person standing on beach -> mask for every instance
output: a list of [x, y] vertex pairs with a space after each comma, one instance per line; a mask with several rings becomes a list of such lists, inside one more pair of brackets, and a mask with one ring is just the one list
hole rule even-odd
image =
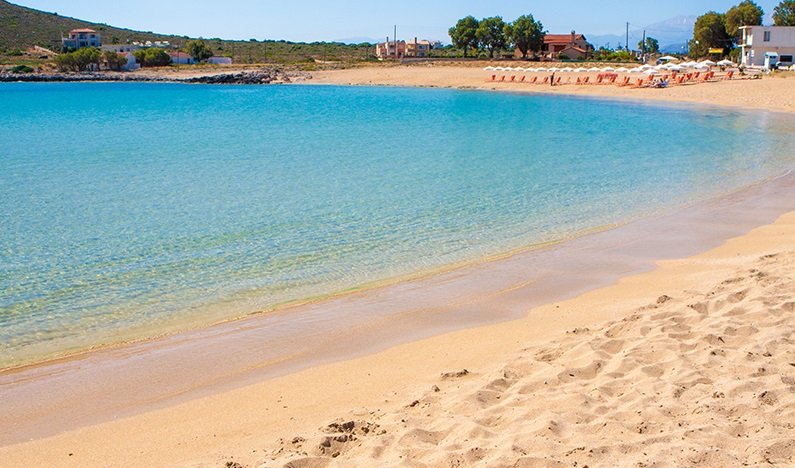
[[550, 82], [551, 86], [554, 86], [555, 74], [553, 71]]

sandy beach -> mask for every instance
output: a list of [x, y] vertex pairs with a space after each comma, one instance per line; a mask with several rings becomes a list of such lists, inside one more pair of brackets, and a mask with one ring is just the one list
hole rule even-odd
[[[107, 417], [103, 422], [81, 424], [47, 437], [0, 447], [0, 466], [567, 466], [726, 466], [795, 463], [795, 335], [795, 212], [784, 203], [767, 209], [771, 219], [747, 216], [748, 229], [728, 230], [716, 248], [709, 242], [680, 258], [651, 262], [653, 271], [619, 271], [616, 280], [572, 298], [532, 306], [519, 296], [504, 295], [483, 304], [519, 308], [522, 316], [500, 323], [438, 334], [341, 360], [320, 358], [309, 368], [171, 403], [146, 402], [148, 411]], [[727, 81], [661, 89], [633, 89], [610, 86], [549, 86], [486, 82], [489, 75], [478, 67], [444, 66], [365, 67], [313, 73], [312, 84], [419, 86], [566, 94], [624, 99], [647, 99], [795, 112], [793, 78]], [[33, 404], [30, 414], [44, 425], [57, 413], [81, 412], [65, 400]], [[158, 385], [157, 381], [133, 380], [127, 392]], [[101, 391], [85, 407], [102, 406], [104, 398]]]

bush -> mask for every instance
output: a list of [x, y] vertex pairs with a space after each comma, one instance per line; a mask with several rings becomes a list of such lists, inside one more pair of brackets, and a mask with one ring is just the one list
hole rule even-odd
[[142, 67], [147, 67], [165, 66], [171, 64], [171, 57], [163, 49], [157, 48], [148, 48], [135, 51], [134, 54], [136, 60]]
[[17, 74], [26, 73], [30, 73], [34, 72], [34, 69], [26, 65], [17, 65], [10, 70], [11, 73]]
[[84, 71], [88, 69], [93, 65], [99, 66], [102, 56], [100, 50], [96, 48], [82, 48], [75, 51], [58, 55], [55, 59], [55, 63], [61, 71]]
[[118, 71], [122, 69], [127, 63], [126, 57], [115, 52], [111, 51], [105, 51], [103, 54], [103, 60], [111, 70]]
[[563, 53], [559, 53], [561, 54], [558, 54], [558, 59], [563, 60], [569, 60], [570, 58], [567, 54]]

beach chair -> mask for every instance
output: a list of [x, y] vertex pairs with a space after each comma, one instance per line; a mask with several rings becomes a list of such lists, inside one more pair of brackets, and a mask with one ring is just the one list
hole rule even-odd
[[598, 75], [596, 79], [595, 84], [600, 85], [598, 84], [602, 84], [604, 78], [603, 75]]
[[577, 85], [581, 85], [582, 83], [582, 81], [580, 77], [577, 77], [576, 84]]
[[505, 75], [501, 76], [501, 77], [499, 81], [504, 82], [506, 80], [506, 76]]
[[532, 84], [536, 83], [538, 78], [537, 76], [533, 76], [533, 77], [530, 82]]
[[524, 82], [526, 80], [526, 76], [523, 75], [519, 81], [520, 82]]
[[491, 75], [491, 81], [496, 81], [496, 76], [498, 75]]
[[697, 80], [700, 76], [701, 72], [695, 72], [693, 75], [693, 80]]
[[517, 76], [513, 75], [510, 77], [510, 81], [513, 82], [515, 81], [516, 77]]
[[727, 73], [725, 77], [725, 80], [731, 80], [733, 78], [734, 72], [733, 70]]
[[583, 84], [589, 84], [589, 81], [590, 77], [588, 76], [586, 76], [583, 81]]
[[550, 79], [549, 77], [545, 77], [542, 83], [540, 84], [545, 84], [549, 83], [549, 79]]
[[560, 84], [561, 84], [562, 77], [558, 77], [555, 83], [559, 85]]
[[679, 76], [676, 81], [676, 84], [680, 85], [684, 83], [687, 77], [688, 76], [683, 75], [681, 76]]

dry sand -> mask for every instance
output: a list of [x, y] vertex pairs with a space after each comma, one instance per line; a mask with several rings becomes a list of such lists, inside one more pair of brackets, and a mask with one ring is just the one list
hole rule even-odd
[[[355, 68], [344, 70], [313, 72], [311, 83], [325, 84], [404, 86], [445, 87], [536, 93], [544, 93], [631, 99], [655, 100], [709, 104], [788, 112], [792, 112], [795, 107], [795, 74], [787, 73], [755, 80], [745, 79], [674, 86], [664, 89], [620, 87], [613, 85], [567, 85], [555, 86], [509, 82], [504, 83], [487, 81], [493, 73], [510, 76], [517, 73], [505, 72], [487, 72], [482, 69], [489, 63], [480, 63], [475, 66], [434, 65], [386, 66]], [[534, 74], [545, 78], [551, 73]], [[589, 75], [569, 73], [573, 77]]]
[[[399, 346], [366, 357], [334, 363], [132, 417], [79, 429], [45, 439], [0, 448], [0, 466], [278, 466], [290, 463], [294, 466], [677, 466], [686, 465], [795, 464], [795, 213], [786, 214], [773, 223], [692, 258], [659, 262], [658, 268], [569, 300], [531, 309], [522, 320], [446, 334]], [[780, 110], [795, 111], [791, 95], [782, 99], [770, 89], [793, 81], [769, 79], [752, 82], [695, 85], [686, 99], [707, 102], [713, 99], [733, 105], [779, 99]], [[317, 78], [324, 82], [346, 82], [347, 73], [385, 74], [383, 69], [365, 69]], [[441, 79], [434, 68], [422, 82], [399, 83], [432, 85]], [[734, 98], [733, 85], [752, 98]], [[680, 92], [676, 90], [632, 90], [636, 93]], [[454, 81], [445, 85], [472, 86]]]

